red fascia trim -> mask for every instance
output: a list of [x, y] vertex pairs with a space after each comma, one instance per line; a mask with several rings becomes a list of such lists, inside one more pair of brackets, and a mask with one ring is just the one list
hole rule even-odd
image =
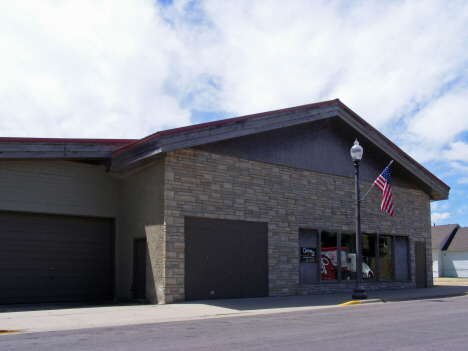
[[113, 151], [111, 155], [116, 155], [133, 148], [158, 138], [162, 136], [174, 134], [210, 127], [247, 120], [280, 113], [285, 113], [295, 111], [340, 103], [341, 103], [339, 99], [332, 100], [293, 107], [284, 109], [276, 110], [249, 115], [221, 120], [172, 129], [161, 131], [122, 147]]
[[10, 137], [0, 137], [0, 143], [10, 142], [21, 143], [91, 143], [114, 144], [128, 144], [136, 141], [139, 139], [78, 139], [56, 138], [32, 138]]

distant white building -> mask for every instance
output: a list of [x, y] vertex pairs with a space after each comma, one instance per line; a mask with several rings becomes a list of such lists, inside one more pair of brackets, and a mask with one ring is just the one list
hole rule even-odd
[[443, 252], [443, 262], [444, 276], [449, 277], [468, 277], [468, 228], [458, 228], [453, 238], [447, 248]]
[[432, 226], [432, 248], [433, 270], [433, 277], [468, 277], [468, 228], [462, 228], [457, 224], [450, 224], [452, 225]]

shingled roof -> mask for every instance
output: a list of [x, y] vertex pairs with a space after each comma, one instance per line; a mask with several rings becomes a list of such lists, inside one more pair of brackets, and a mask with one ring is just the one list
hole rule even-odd
[[458, 229], [452, 240], [449, 245], [449, 247], [445, 250], [450, 251], [468, 251], [468, 227], [464, 227], [466, 228], [458, 228]]
[[438, 248], [442, 249], [445, 245], [448, 241], [449, 242], [456, 229], [459, 228], [459, 224], [449, 224], [447, 225], [432, 226], [431, 228], [432, 242], [432, 248]]

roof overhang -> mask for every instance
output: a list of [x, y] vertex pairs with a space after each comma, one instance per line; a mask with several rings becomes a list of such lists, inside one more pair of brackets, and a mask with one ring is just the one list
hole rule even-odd
[[297, 125], [334, 117], [338, 117], [374, 146], [378, 148], [390, 158], [394, 160], [394, 166], [404, 168], [412, 181], [430, 196], [430, 200], [443, 200], [448, 199], [449, 187], [408, 155], [345, 105], [338, 99], [285, 109], [212, 122], [159, 132], [124, 146], [112, 152], [112, 158], [111, 172], [122, 172], [127, 171], [164, 157], [168, 152], [197, 146], [214, 142]]
[[135, 141], [134, 139], [65, 139], [43, 138], [0, 138], [0, 160], [46, 160], [70, 160], [88, 162], [110, 161], [112, 151], [125, 145]]
[[145, 165], [158, 159], [164, 158], [168, 152], [215, 142], [312, 122], [330, 118], [338, 118], [355, 131], [358, 137], [370, 146], [377, 148], [390, 159], [394, 160], [393, 166], [404, 170], [408, 177], [429, 196], [431, 200], [444, 200], [448, 198], [450, 188], [341, 102], [339, 99], [268, 112], [211, 122], [163, 131], [154, 134], [140, 140], [126, 139], [51, 139], [29, 138], [0, 138], [0, 160], [48, 159], [61, 160], [70, 160], [106, 164], [111, 172], [122, 173]]

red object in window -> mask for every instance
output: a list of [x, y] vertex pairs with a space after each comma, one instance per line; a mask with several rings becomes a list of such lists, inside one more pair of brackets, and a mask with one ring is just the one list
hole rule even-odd
[[[333, 247], [321, 247], [321, 280], [337, 280], [338, 276], [338, 263], [337, 246]], [[341, 247], [341, 262], [342, 272], [348, 270], [347, 259], [347, 253], [345, 247]]]

